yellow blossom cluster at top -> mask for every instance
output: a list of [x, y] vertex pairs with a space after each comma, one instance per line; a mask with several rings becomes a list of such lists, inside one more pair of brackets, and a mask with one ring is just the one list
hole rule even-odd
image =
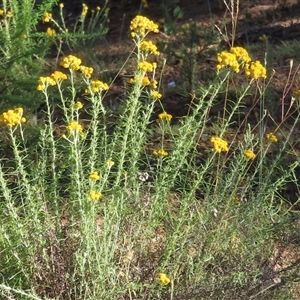
[[78, 133], [81, 135], [83, 135], [83, 129], [82, 125], [81, 125], [76, 121], [72, 121], [72, 122], [68, 124], [66, 128], [69, 134], [72, 135], [76, 135]]
[[48, 12], [45, 12], [42, 18], [43, 22], [46, 23], [50, 22], [52, 18], [52, 13]]
[[5, 11], [4, 9], [0, 8], [0, 16], [6, 17], [7, 18], [11, 18], [13, 15], [14, 14], [10, 11]]
[[157, 84], [158, 84], [157, 80], [151, 80], [146, 76], [136, 75], [138, 76], [135, 76], [129, 80], [129, 83], [134, 84], [132, 83], [137, 83], [143, 86], [150, 86], [155, 89], [157, 88]]
[[154, 100], [159, 99], [162, 97], [162, 94], [155, 90], [154, 89], [151, 93], [151, 96]]
[[150, 63], [146, 61], [141, 61], [141, 63], [140, 61], [138, 65], [139, 69], [140, 69], [145, 72], [152, 72], [157, 68], [157, 64], [154, 62], [155, 63]]
[[133, 37], [138, 36], [142, 38], [146, 36], [147, 33], [152, 32], [158, 33], [159, 32], [158, 27], [158, 25], [154, 23], [154, 22], [143, 16], [138, 15], [132, 20], [130, 25], [131, 35]]
[[258, 61], [254, 61], [256, 62], [251, 62], [250, 64], [246, 64], [244, 69], [245, 73], [248, 77], [250, 77], [254, 79], [263, 78], [265, 79], [267, 77], [266, 72], [266, 68]]
[[48, 86], [54, 86], [60, 81], [66, 80], [67, 79], [67, 75], [59, 71], [55, 71], [55, 72], [50, 75], [51, 76], [44, 77], [40, 77], [38, 81], [38, 83], [37, 90], [41, 91], [45, 91]]
[[160, 150], [155, 150], [153, 151], [153, 155], [157, 157], [165, 157], [169, 155], [169, 153], [163, 149], [158, 149]]
[[46, 34], [49, 36], [55, 36], [56, 35], [56, 31], [53, 29], [49, 27], [48, 27], [46, 31]]
[[102, 197], [102, 193], [98, 192], [94, 190], [91, 190], [89, 193], [89, 195], [91, 199], [91, 200], [96, 201], [97, 201]]
[[69, 55], [63, 59], [60, 64], [63, 68], [68, 68], [74, 70], [78, 70], [80, 69], [81, 61], [82, 63], [81, 59], [76, 57], [72, 55]]
[[[79, 71], [81, 72], [84, 77], [88, 79], [91, 78], [92, 74], [94, 70], [92, 67], [88, 67], [81, 65], [81, 59], [76, 57], [72, 55], [69, 55], [63, 59], [60, 65], [64, 68], [68, 68], [72, 70]], [[102, 82], [98, 80], [92, 80], [90, 83], [90, 87], [93, 92], [95, 93], [99, 91], [106, 90], [109, 88], [107, 84]], [[90, 93], [88, 89], [86, 89], [86, 93]]]
[[89, 178], [93, 181], [98, 181], [100, 179], [100, 175], [99, 175], [98, 171], [94, 171], [90, 174]]
[[94, 70], [92, 67], [81, 66], [80, 65], [79, 70], [86, 78], [91, 78], [91, 76]]
[[169, 284], [171, 280], [170, 279], [165, 273], [159, 273], [158, 278], [159, 276], [159, 280], [162, 286], [163, 284], [164, 286]]
[[11, 128], [12, 127], [20, 124], [26, 122], [26, 120], [23, 116], [23, 108], [17, 108], [13, 110], [8, 110], [8, 111], [1, 114], [0, 117], [0, 124], [4, 124]]
[[275, 134], [271, 132], [269, 133], [267, 133], [266, 136], [267, 140], [271, 142], [275, 142], [274, 143], [278, 142], [278, 140]]
[[164, 112], [159, 114], [158, 116], [159, 120], [164, 120], [171, 121], [172, 117], [173, 116], [169, 114], [164, 111]]
[[236, 56], [237, 60], [246, 63], [250, 63], [251, 61], [251, 59], [248, 53], [244, 48], [240, 47], [232, 47], [229, 52]]
[[[109, 88], [109, 86], [105, 83], [101, 82], [103, 81], [97, 80], [92, 80], [90, 83], [90, 88], [93, 93], [95, 93], [100, 92], [104, 90], [108, 90]], [[87, 89], [84, 91], [87, 93], [91, 92]]]
[[150, 54], [159, 55], [160, 53], [161, 52], [157, 51], [157, 46], [150, 41], [142, 41], [139, 46], [140, 50], [143, 51], [146, 55]]
[[84, 3], [82, 5], [82, 9], [81, 16], [84, 17], [87, 15], [88, 10], [88, 6]]
[[222, 138], [216, 137], [212, 137], [210, 140], [211, 143], [214, 149], [217, 153], [226, 152], [229, 150], [228, 145], [228, 143], [224, 140]]
[[266, 72], [266, 68], [258, 61], [252, 61], [248, 53], [244, 48], [240, 47], [232, 47], [229, 52], [227, 51], [223, 51], [217, 54], [217, 62], [218, 60], [217, 69], [219, 70], [223, 68], [230, 67], [235, 73], [239, 73], [242, 66], [246, 75], [247, 76], [254, 79], [263, 78], [267, 78]]
[[240, 70], [240, 66], [238, 61], [237, 60], [235, 55], [231, 53], [226, 51], [222, 51], [221, 53], [218, 53], [217, 57], [218, 63], [217, 68], [218, 70], [227, 67], [231, 67], [235, 73], [238, 73]]
[[75, 109], [82, 109], [83, 107], [83, 103], [80, 101], [78, 101], [76, 102], [71, 106]]
[[244, 153], [245, 157], [251, 160], [254, 160], [256, 156], [254, 152], [252, 151], [254, 150], [248, 149], [244, 151]]

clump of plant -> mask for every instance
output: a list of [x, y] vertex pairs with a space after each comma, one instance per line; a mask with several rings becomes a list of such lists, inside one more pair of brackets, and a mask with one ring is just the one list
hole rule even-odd
[[[199, 95], [191, 105], [190, 114], [178, 120], [175, 134], [172, 122], [176, 118], [165, 110], [163, 96], [160, 92], [153, 56], [160, 55], [154, 43], [146, 38], [149, 32], [158, 33], [158, 25], [144, 16], [136, 16], [130, 23], [131, 36], [134, 42], [136, 65], [121, 112], [112, 131], [107, 128], [110, 113], [103, 103], [103, 98], [110, 85], [96, 78], [93, 67], [83, 65], [81, 58], [70, 54], [61, 60], [60, 65], [65, 71], [55, 71], [39, 78], [37, 88], [43, 97], [46, 105], [45, 113], [46, 119], [34, 152], [28, 150], [24, 141], [27, 132], [26, 111], [19, 107], [1, 113], [0, 122], [7, 133], [13, 152], [0, 160], [0, 215], [2, 219], [0, 241], [1, 256], [0, 267], [3, 280], [0, 286], [1, 295], [23, 299], [159, 299], [231, 299], [252, 298], [262, 294], [267, 299], [272, 299], [275, 288], [277, 297], [287, 293], [277, 288], [299, 264], [291, 264], [287, 269], [275, 267], [274, 251], [278, 243], [287, 243], [295, 224], [291, 210], [284, 207], [285, 200], [277, 192], [289, 181], [294, 179], [295, 170], [300, 164], [298, 157], [282, 168], [278, 163], [286, 154], [291, 133], [286, 133], [280, 142], [278, 136], [281, 128], [258, 135], [250, 125], [244, 134], [229, 134], [233, 114], [229, 113], [214, 127], [208, 127], [208, 116], [215, 99], [224, 88], [243, 69], [248, 81], [232, 109], [237, 110], [249, 88], [265, 79], [267, 72], [262, 63], [249, 61], [247, 51], [240, 47], [218, 54], [218, 65], [213, 82], [208, 86], [203, 86], [194, 94]], [[62, 119], [58, 121], [53, 115], [51, 96], [54, 91], [59, 94]], [[85, 84], [85, 96], [77, 99], [77, 87]], [[153, 140], [153, 130], [158, 128], [161, 136]], [[154, 108], [157, 103], [161, 106], [161, 113], [156, 116]], [[278, 154], [270, 157], [275, 148]]]

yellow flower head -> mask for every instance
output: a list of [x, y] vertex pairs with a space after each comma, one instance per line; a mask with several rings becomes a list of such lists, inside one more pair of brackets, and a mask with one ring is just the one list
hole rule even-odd
[[140, 50], [146, 54], [148, 55], [149, 54], [159, 55], [160, 54], [157, 50], [156, 44], [155, 46], [151, 41], [142, 41], [139, 46]]
[[247, 159], [254, 160], [256, 156], [252, 150], [250, 149], [247, 150], [246, 151], [245, 149], [244, 154]]
[[138, 15], [132, 20], [130, 25], [131, 35], [132, 37], [139, 36], [142, 38], [146, 36], [147, 33], [152, 32], [158, 33], [159, 32], [158, 27], [159, 26], [152, 21], [145, 17]]
[[165, 273], [159, 273], [159, 275], [158, 275], [160, 283], [165, 286], [166, 284], [167, 286], [170, 282], [171, 281], [170, 278], [169, 279]]
[[77, 102], [73, 104], [73, 108], [75, 109], [79, 109], [83, 108], [83, 103], [81, 101], [77, 101]]
[[60, 8], [64, 8], [64, 3], [60, 3], [59, 6]]
[[168, 156], [168, 152], [162, 149], [158, 149], [160, 150], [155, 150], [153, 151], [153, 155], [159, 157], [163, 157]]
[[219, 70], [223, 68], [229, 67], [232, 68], [235, 73], [237, 73], [241, 70], [240, 69], [239, 63], [235, 54], [226, 51], [222, 51], [222, 52], [217, 54], [217, 62], [218, 60], [217, 69]]
[[6, 17], [9, 18], [10, 18], [14, 15], [13, 14], [11, 11], [7, 11], [6, 13]]
[[98, 171], [94, 171], [90, 174], [89, 178], [94, 181], [96, 181], [100, 179], [100, 177], [98, 173]]
[[229, 150], [228, 145], [228, 143], [224, 140], [218, 137], [212, 137], [210, 140], [211, 143], [214, 149], [217, 153], [226, 152]]
[[164, 120], [171, 121], [172, 117], [172, 115], [168, 114], [165, 112], [161, 113], [158, 115], [159, 120]]
[[236, 56], [237, 60], [242, 62], [243, 63], [248, 63], [252, 60], [251, 59], [248, 53], [244, 48], [240, 47], [233, 47], [230, 49], [230, 53], [234, 54]]
[[91, 78], [91, 76], [94, 70], [92, 67], [88, 67], [81, 65], [79, 68], [79, 70], [83, 75], [84, 76], [87, 78]]
[[52, 86], [56, 85], [56, 81], [51, 77], [49, 76], [47, 77], [40, 77], [38, 81], [38, 83], [37, 90], [40, 91], [44, 91], [49, 87], [47, 86]]
[[138, 76], [135, 76], [129, 80], [129, 83], [133, 84], [136, 83], [143, 86], [149, 86], [151, 83], [148, 77], [146, 76], [136, 75]]
[[[109, 86], [105, 83], [101, 82], [103, 81], [97, 80], [92, 80], [90, 83], [90, 88], [93, 93], [101, 92], [105, 90], [108, 90], [109, 88]], [[89, 93], [89, 89], [86, 89], [86, 93]]]
[[44, 14], [42, 18], [44, 23], [47, 23], [51, 21], [52, 17], [52, 13], [47, 12], [45, 13]]
[[8, 110], [8, 111], [1, 114], [0, 117], [0, 124], [4, 124], [9, 127], [11, 128], [12, 127], [20, 124], [26, 122], [26, 120], [23, 116], [22, 118], [23, 112], [23, 108], [17, 108], [14, 110]]
[[106, 164], [108, 167], [109, 168], [110, 168], [115, 164], [114, 161], [110, 160], [109, 159], [106, 163]]
[[161, 95], [157, 90], [156, 92], [155, 90], [151, 92], [151, 97], [156, 100], [161, 98], [162, 97], [162, 93]]
[[88, 6], [87, 5], [83, 3], [82, 6], [83, 6], [82, 9], [81, 16], [84, 17], [87, 15], [88, 10]]
[[82, 125], [81, 125], [76, 121], [72, 121], [74, 122], [69, 123], [66, 128], [69, 133], [69, 134], [74, 135], [78, 133], [83, 134], [83, 129]]
[[266, 137], [270, 142], [278, 142], [278, 140], [276, 136], [275, 137], [274, 133], [270, 132], [272, 133], [268, 133], [267, 132]]
[[51, 77], [55, 82], [64, 81], [62, 80], [67, 80], [67, 75], [59, 71], [56, 71], [50, 75], [50, 79]]
[[89, 193], [89, 195], [91, 199], [91, 200], [96, 201], [98, 201], [102, 196], [103, 195], [99, 192], [94, 191], [96, 190], [91, 190]]
[[155, 63], [150, 63], [146, 61], [141, 61], [141, 63], [140, 61], [138, 65], [139, 69], [140, 69], [145, 72], [153, 72], [153, 71], [157, 66], [157, 64]]
[[74, 70], [79, 70], [81, 63], [81, 59], [78, 58], [72, 55], [69, 55], [63, 59], [60, 64], [63, 68], [68, 68]]
[[244, 69], [245, 71], [246, 76], [253, 78], [253, 79], [264, 78], [264, 79], [267, 78], [266, 72], [266, 68], [258, 61], [254, 61], [256, 62], [251, 62], [250, 64], [246, 64]]
[[49, 26], [46, 31], [46, 34], [49, 36], [53, 36], [57, 33], [56, 32], [55, 30], [50, 28]]

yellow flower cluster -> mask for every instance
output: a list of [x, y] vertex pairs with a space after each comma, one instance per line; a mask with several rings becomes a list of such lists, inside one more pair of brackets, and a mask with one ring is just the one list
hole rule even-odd
[[82, 6], [83, 6], [82, 9], [81, 16], [84, 17], [87, 15], [88, 10], [88, 6], [87, 5], [83, 3]]
[[110, 168], [115, 164], [114, 161], [110, 160], [109, 159], [106, 163], [107, 167]]
[[44, 14], [42, 18], [43, 22], [46, 23], [50, 22], [52, 18], [52, 13], [47, 12], [45, 13]]
[[240, 47], [232, 47], [229, 52], [236, 56], [237, 60], [242, 62], [247, 63], [251, 62], [251, 59], [248, 53], [244, 48]]
[[159, 91], [153, 90], [151, 93], [151, 97], [155, 100], [160, 99], [162, 96], [163, 95], [158, 92]]
[[54, 36], [56, 33], [57, 32], [53, 29], [49, 27], [48, 27], [46, 31], [46, 34], [49, 36]]
[[157, 51], [157, 46], [150, 41], [142, 41], [139, 46], [140, 50], [144, 52], [144, 53], [148, 55], [149, 54], [159, 55], [160, 53], [161, 52]]
[[272, 133], [268, 133], [267, 132], [266, 137], [270, 142], [278, 142], [278, 140], [276, 136], [275, 137], [274, 133], [270, 132]]
[[23, 108], [17, 108], [13, 110], [8, 110], [8, 111], [1, 114], [0, 117], [0, 124], [4, 124], [11, 128], [12, 127], [20, 124], [26, 122], [26, 118], [22, 117], [23, 113]]
[[98, 201], [102, 196], [103, 195], [99, 192], [94, 191], [96, 190], [91, 190], [89, 193], [90, 198], [94, 201]]
[[136, 83], [137, 83], [143, 86], [150, 86], [154, 89], [156, 89], [158, 84], [157, 80], [154, 79], [150, 81], [150, 80], [147, 76], [143, 76], [139, 75], [137, 76], [132, 77], [134, 78], [129, 79], [129, 83], [133, 84]]
[[38, 91], [44, 91], [48, 86], [52, 86], [56, 85], [56, 83], [54, 79], [49, 76], [47, 77], [40, 77], [38, 81], [38, 85], [37, 88]]
[[131, 35], [133, 37], [138, 36], [142, 38], [146, 36], [147, 33], [152, 32], [158, 33], [159, 32], [158, 27], [158, 25], [154, 23], [154, 22], [143, 16], [138, 15], [132, 20], [130, 25]]
[[6, 11], [2, 9], [0, 9], [0, 16], [3, 16], [7, 18], [11, 18], [13, 15], [14, 14], [10, 11]]
[[245, 65], [245, 72], [246, 76], [253, 78], [253, 79], [264, 78], [264, 79], [267, 78], [266, 71], [266, 69], [259, 61], [255, 61]]
[[91, 76], [94, 70], [92, 67], [81, 66], [80, 65], [79, 70], [86, 78], [91, 78]]
[[224, 140], [218, 137], [211, 137], [210, 141], [214, 149], [217, 153], [226, 152], [229, 150], [228, 145], [228, 143]]
[[81, 125], [76, 121], [72, 121], [72, 122], [68, 124], [66, 128], [70, 135], [74, 135], [78, 133], [81, 135], [83, 135], [83, 129], [82, 125]]
[[235, 73], [239, 73], [240, 69], [240, 66], [235, 55], [231, 53], [226, 51], [222, 51], [222, 52], [217, 54], [217, 62], [218, 60], [217, 69], [219, 70], [228, 66], [229, 67], [231, 67]]
[[37, 91], [45, 91], [45, 89], [49, 86], [53, 86], [57, 84], [57, 82], [62, 81], [67, 79], [67, 75], [59, 71], [55, 71], [55, 72], [50, 75], [51, 76], [44, 77], [40, 77], [38, 81]]
[[[90, 83], [90, 88], [94, 94], [95, 93], [100, 92], [104, 90], [108, 90], [109, 88], [109, 86], [105, 83], [101, 82], [103, 81], [97, 80], [92, 80]], [[89, 90], [87, 89], [84, 91], [87, 93], [89, 93]]]
[[154, 70], [155, 68], [156, 70], [157, 65], [154, 61], [154, 63], [150, 63], [146, 61], [141, 61], [141, 63], [140, 61], [138, 65], [139, 69], [140, 69], [145, 72], [153, 72]]
[[57, 71], [53, 72], [50, 76], [50, 78], [51, 78], [56, 82], [60, 81], [67, 80], [67, 75], [59, 71]]
[[63, 59], [60, 64], [63, 68], [68, 68], [74, 70], [79, 70], [80, 68], [81, 63], [81, 59], [78, 58], [72, 55], [69, 55]]
[[158, 149], [160, 150], [155, 150], [153, 151], [153, 155], [157, 156], [158, 157], [163, 157], [168, 156], [168, 152], [162, 149]]
[[217, 69], [219, 70], [223, 68], [230, 67], [236, 73], [240, 73], [240, 67], [243, 65], [246, 76], [250, 77], [254, 79], [262, 78], [266, 78], [266, 69], [259, 61], [251, 62], [251, 59], [248, 53], [244, 48], [240, 47], [232, 47], [229, 52], [227, 51], [223, 51], [217, 54], [217, 62], [218, 60]]
[[171, 121], [172, 117], [172, 115], [168, 114], [165, 112], [161, 113], [158, 115], [159, 120], [164, 120]]
[[98, 171], [94, 171], [90, 174], [89, 178], [93, 181], [98, 181], [100, 179], [100, 175], [99, 175]]
[[169, 284], [171, 280], [167, 276], [165, 273], [159, 273], [158, 278], [159, 276], [159, 280], [162, 286], [163, 284], [164, 286]]
[[81, 101], [77, 101], [77, 102], [73, 104], [73, 108], [75, 109], [79, 109], [83, 108], [83, 105]]
[[244, 153], [245, 157], [251, 160], [255, 159], [256, 155], [254, 154], [253, 150], [249, 149], [247, 150], [245, 150]]

